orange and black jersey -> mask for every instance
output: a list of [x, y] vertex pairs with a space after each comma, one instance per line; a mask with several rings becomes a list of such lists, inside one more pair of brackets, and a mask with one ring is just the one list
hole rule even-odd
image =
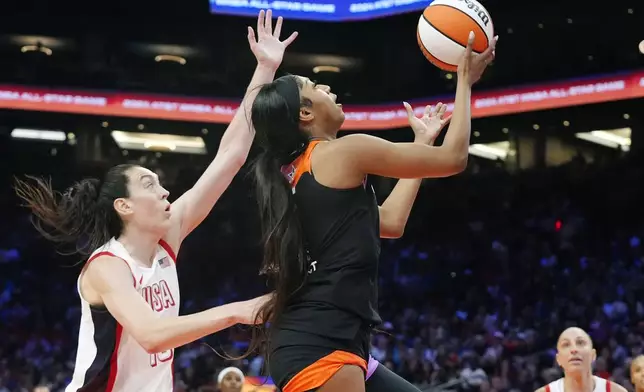
[[319, 141], [312, 141], [304, 153], [292, 163], [282, 168], [292, 188], [304, 236], [305, 246], [310, 256], [308, 275], [304, 286], [289, 303], [276, 328], [313, 333], [318, 335], [343, 339], [354, 339], [359, 329], [380, 324], [381, 320], [377, 310], [378, 294], [377, 289], [378, 266], [380, 251], [379, 214], [377, 201], [372, 186], [367, 186], [366, 178], [362, 185], [351, 189], [333, 189], [318, 183], [311, 168], [310, 156]]

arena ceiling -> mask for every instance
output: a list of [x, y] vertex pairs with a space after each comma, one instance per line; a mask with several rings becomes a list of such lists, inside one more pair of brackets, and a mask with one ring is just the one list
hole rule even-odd
[[[116, 89], [120, 88], [213, 96], [237, 97], [243, 90], [255, 62], [247, 49], [245, 26], [255, 22], [250, 18], [210, 15], [207, 0], [168, 1], [114, 1], [97, 4], [75, 0], [52, 2], [41, 0], [26, 0], [12, 5], [12, 11], [1, 16], [0, 32], [4, 38], [0, 47], [2, 81], [38, 84], [42, 83]], [[638, 43], [644, 39], [644, 8], [634, 0], [621, 0], [601, 9], [579, 5], [585, 3], [548, 0], [530, 3], [489, 0], [483, 2], [492, 16], [499, 39], [497, 60], [478, 87], [484, 89], [578, 77], [644, 67], [644, 56], [638, 51]], [[284, 31], [297, 30], [302, 33], [285, 58], [283, 71], [307, 75], [328, 82], [348, 102], [362, 103], [397, 101], [447, 93], [453, 90], [454, 81], [428, 63], [419, 51], [415, 37], [418, 12], [369, 21], [338, 23], [288, 21]], [[21, 46], [38, 42], [51, 47], [52, 56], [20, 52]], [[187, 60], [185, 65], [153, 61], [158, 54], [179, 55]], [[315, 65], [338, 65], [341, 73], [313, 73]]]
[[[0, 14], [0, 84], [9, 84], [171, 94], [187, 96], [238, 98], [244, 90], [255, 64], [247, 48], [245, 29], [254, 19], [209, 14], [207, 0], [116, 1], [96, 3], [73, 0], [58, 3], [41, 0], [25, 0], [11, 4], [11, 12]], [[482, 91], [644, 69], [644, 56], [637, 48], [644, 37], [644, 8], [634, 0], [620, 0], [600, 9], [585, 3], [548, 0], [530, 3], [489, 0], [483, 2], [492, 16], [499, 39], [497, 58], [476, 89]], [[298, 30], [301, 35], [287, 53], [282, 72], [301, 74], [331, 85], [341, 101], [348, 104], [395, 103], [427, 97], [448, 96], [453, 94], [455, 79], [427, 63], [418, 48], [415, 37], [417, 12], [368, 21], [338, 23], [287, 21], [284, 31]], [[600, 129], [613, 129], [642, 124], [642, 99], [475, 119], [473, 141], [481, 143], [508, 140], [508, 132], [539, 132], [573, 138], [574, 133]], [[0, 135], [17, 126], [52, 127], [68, 130], [102, 129], [104, 121], [117, 128], [135, 130], [141, 125], [162, 133], [172, 132], [204, 136], [212, 152], [223, 129], [223, 124], [192, 123], [9, 111], [0, 111]], [[398, 129], [379, 133], [388, 139], [407, 140], [411, 134]], [[322, 65], [338, 66], [340, 72], [314, 72], [314, 67]], [[161, 54], [185, 59], [185, 64], [169, 61], [154, 61]], [[50, 50], [22, 50], [29, 45]]]

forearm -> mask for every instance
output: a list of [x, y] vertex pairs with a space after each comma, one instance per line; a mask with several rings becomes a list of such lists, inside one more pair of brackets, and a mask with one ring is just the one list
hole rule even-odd
[[275, 71], [266, 67], [258, 66], [251, 81], [247, 93], [234, 117], [223, 136], [219, 149], [214, 159], [194, 186], [173, 204], [173, 215], [177, 216], [181, 228], [179, 232], [178, 243], [200, 223], [202, 222], [244, 164], [248, 156], [253, 140], [255, 132], [250, 122], [250, 114], [244, 115], [245, 110], [249, 113], [253, 102], [257, 94], [258, 86], [272, 81]]
[[402, 236], [414, 202], [418, 193], [422, 179], [400, 179], [397, 183], [390, 195], [386, 199], [381, 207], [381, 237], [386, 238], [397, 238]]
[[252, 105], [262, 85], [272, 82], [276, 73], [276, 69], [264, 66], [258, 64], [241, 103], [232, 120], [222, 138], [219, 149], [222, 150], [229, 148], [234, 144], [238, 144], [242, 146], [243, 151], [247, 145], [249, 151], [255, 133], [250, 121]]
[[189, 315], [170, 318], [161, 318], [150, 326], [145, 339], [148, 339], [147, 346], [148, 351], [153, 352], [160, 352], [178, 347], [189, 343], [211, 334], [227, 328], [236, 324], [237, 320], [235, 310], [236, 304], [232, 303], [213, 308], [197, 313]]
[[[398, 236], [402, 236], [421, 184], [422, 178], [416, 179], [400, 179], [381, 207], [389, 217], [394, 228], [398, 230]], [[416, 144], [427, 144], [417, 139], [413, 142]], [[432, 146], [435, 140], [431, 140], [428, 145]]]
[[459, 79], [456, 90], [454, 109], [449, 126], [444, 139], [442, 146], [457, 154], [462, 155], [467, 158], [470, 141], [471, 125], [471, 88], [466, 81]]

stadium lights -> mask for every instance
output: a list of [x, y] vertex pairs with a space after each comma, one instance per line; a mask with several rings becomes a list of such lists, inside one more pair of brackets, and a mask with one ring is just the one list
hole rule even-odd
[[155, 56], [155, 61], [157, 62], [161, 62], [166, 61], [173, 62], [177, 63], [181, 65], [185, 65], [188, 61], [183, 57], [175, 55], [163, 54]]
[[319, 65], [314, 67], [313, 68], [313, 72], [317, 74], [318, 73], [324, 72], [339, 73], [340, 71], [340, 67], [336, 66], [328, 65]]
[[484, 144], [474, 144], [469, 146], [469, 154], [482, 158], [492, 160], [499, 160], [497, 159], [505, 160], [509, 153], [510, 145], [510, 141], [505, 141], [501, 142]]
[[618, 128], [620, 129], [606, 130], [597, 130], [589, 132], [576, 133], [575, 136], [579, 139], [607, 147], [616, 149], [620, 149], [623, 151], [629, 151], [631, 143], [631, 128]]
[[201, 137], [195, 136], [186, 136], [169, 134], [143, 133], [114, 130], [110, 134], [120, 148], [126, 150], [134, 150], [164, 152], [171, 152], [203, 155], [207, 153], [205, 142]]
[[40, 44], [36, 45], [25, 45], [21, 47], [21, 51], [22, 53], [33, 52], [40, 52], [45, 54], [50, 57], [53, 53], [52, 49], [49, 48]]
[[21, 139], [36, 140], [54, 142], [64, 142], [67, 138], [65, 132], [56, 130], [45, 130], [22, 128], [14, 128], [11, 133], [11, 137], [15, 139]]

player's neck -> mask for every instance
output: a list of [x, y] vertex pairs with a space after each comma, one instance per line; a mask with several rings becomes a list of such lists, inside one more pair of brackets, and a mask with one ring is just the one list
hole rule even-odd
[[151, 267], [153, 263], [159, 240], [158, 236], [148, 232], [142, 232], [131, 227], [125, 229], [122, 235], [116, 239], [125, 247], [125, 248], [133, 259], [146, 267]]
[[331, 131], [323, 129], [317, 128], [313, 128], [310, 133], [309, 140], [311, 141], [315, 140], [324, 141], [328, 141], [333, 140], [337, 138], [337, 130], [335, 131]]
[[591, 373], [585, 373], [573, 376], [568, 376], [564, 378], [564, 392], [590, 392], [594, 391], [595, 387], [594, 383], [595, 383], [594, 379]]

